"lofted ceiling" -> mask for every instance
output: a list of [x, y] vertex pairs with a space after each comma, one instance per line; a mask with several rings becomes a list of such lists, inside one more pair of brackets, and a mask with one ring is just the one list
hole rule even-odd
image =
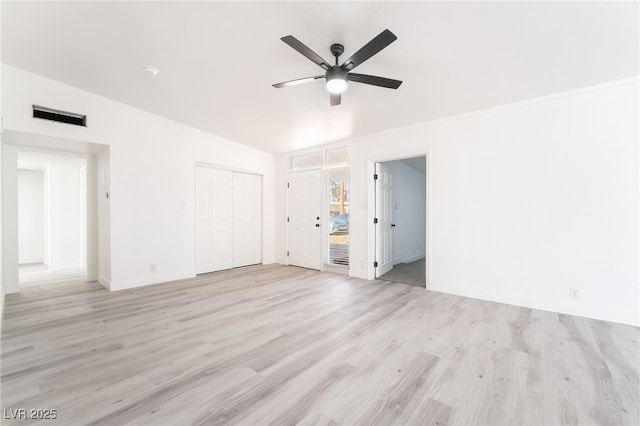
[[[263, 150], [276, 153], [305, 148], [475, 110], [638, 75], [638, 2], [587, 2], [141, 2], [2, 2], [2, 62], [15, 66]], [[340, 106], [331, 107], [323, 80], [278, 90], [271, 84], [323, 73], [321, 69], [279, 40], [282, 36], [293, 35], [329, 61], [329, 45], [338, 42], [345, 45], [344, 60], [386, 27], [396, 34], [399, 39], [358, 68], [357, 72], [404, 80], [398, 91], [351, 83]], [[157, 67], [161, 72], [153, 78], [144, 71], [145, 64]]]

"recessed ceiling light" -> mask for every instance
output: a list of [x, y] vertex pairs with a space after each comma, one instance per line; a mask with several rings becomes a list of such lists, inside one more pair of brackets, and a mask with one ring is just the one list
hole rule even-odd
[[152, 76], [156, 76], [159, 72], [159, 70], [155, 67], [150, 65], [146, 65], [144, 68], [147, 73]]

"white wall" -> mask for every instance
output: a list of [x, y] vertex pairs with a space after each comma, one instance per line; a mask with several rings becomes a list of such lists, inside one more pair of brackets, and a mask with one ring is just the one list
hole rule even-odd
[[[275, 246], [276, 262], [282, 264], [287, 264], [288, 260], [286, 255], [287, 247], [287, 201], [286, 188], [288, 173], [288, 166], [289, 164], [287, 155], [278, 155], [276, 158], [276, 167], [275, 204], [277, 206], [275, 226], [277, 237], [275, 241]], [[351, 209], [352, 204], [349, 205]]]
[[48, 212], [49, 232], [49, 270], [58, 270], [78, 268], [84, 267], [83, 259], [85, 258], [86, 238], [83, 231], [86, 221], [86, 202], [85, 195], [81, 192], [83, 188], [81, 168], [86, 164], [86, 159], [68, 158], [60, 156], [51, 156], [47, 191], [49, 206]]
[[18, 259], [20, 264], [34, 263], [44, 263], [45, 259], [45, 230], [44, 173], [42, 170], [26, 170], [20, 169], [18, 172], [18, 211], [19, 219], [18, 226], [19, 248], [19, 257]]
[[19, 292], [18, 257], [18, 214], [17, 165], [18, 152], [15, 146], [2, 145], [2, 225], [2, 256], [2, 261], [3, 265], [2, 270], [2, 276], [5, 292], [8, 294]]
[[[3, 227], [4, 229], [4, 220], [3, 181], [2, 170], [0, 170], [0, 331], [2, 328], [2, 321], [4, 310], [5, 293], [4, 266], [4, 260], [5, 260], [3, 248], [4, 234]], [[2, 96], [2, 68], [0, 65], [0, 167], [3, 166], [2, 145], [3, 126], [2, 104], [1, 100]], [[2, 4], [0, 4], [0, 23], [1, 19]], [[0, 38], [0, 58], [1, 54], [1, 35]]]
[[[639, 325], [639, 254], [638, 79], [617, 82], [394, 131], [355, 140], [351, 145], [352, 199], [354, 206], [367, 206], [351, 211], [352, 276], [371, 276], [372, 244], [373, 227], [369, 226], [367, 198], [369, 161], [421, 151], [430, 153], [428, 171], [430, 228], [430, 289], [439, 291], [631, 324]], [[569, 286], [580, 288], [580, 300], [569, 300]]]
[[393, 181], [393, 204], [392, 208], [393, 222], [396, 226], [393, 230], [393, 243], [392, 252], [394, 265], [401, 263], [408, 263], [425, 257], [425, 247], [426, 213], [425, 209], [426, 197], [426, 177], [400, 160], [396, 160], [384, 163], [389, 167]]
[[111, 289], [111, 248], [110, 237], [111, 233], [110, 226], [110, 200], [108, 195], [110, 190], [109, 183], [110, 182], [109, 173], [110, 168], [109, 161], [109, 149], [104, 149], [96, 155], [97, 179], [97, 212], [98, 268], [99, 272], [98, 281], [106, 287]]
[[[2, 98], [5, 129], [15, 131], [104, 144], [110, 147], [109, 205], [110, 215], [110, 288], [120, 289], [190, 277], [195, 274], [194, 251], [194, 171], [196, 162], [204, 162], [260, 174], [264, 176], [263, 251], [263, 263], [274, 263], [275, 212], [274, 156], [225, 139], [28, 72], [3, 64], [3, 87]], [[77, 127], [31, 118], [31, 103], [88, 115], [88, 127]], [[157, 265], [156, 272], [149, 272], [152, 263]]]

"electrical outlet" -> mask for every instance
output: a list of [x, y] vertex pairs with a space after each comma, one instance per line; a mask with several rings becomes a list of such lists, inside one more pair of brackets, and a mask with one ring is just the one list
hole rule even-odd
[[156, 264], [150, 264], [150, 272], [156, 272]]
[[570, 287], [569, 298], [575, 300], [579, 299], [580, 295], [580, 291], [579, 288], [574, 287]]

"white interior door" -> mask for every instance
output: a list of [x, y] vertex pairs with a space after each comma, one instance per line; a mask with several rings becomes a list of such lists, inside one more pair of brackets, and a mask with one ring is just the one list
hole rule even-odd
[[321, 220], [324, 201], [322, 171], [318, 170], [289, 173], [288, 204], [288, 249], [289, 253], [288, 264], [298, 266], [320, 270], [322, 264], [321, 239], [322, 225]]
[[377, 278], [389, 271], [393, 268], [393, 261], [392, 248], [393, 244], [392, 231], [392, 200], [393, 188], [392, 175], [388, 167], [380, 163], [376, 163], [376, 173], [378, 177], [376, 181], [376, 216], [378, 220], [376, 227], [376, 259], [377, 263], [376, 274]]
[[196, 273], [198, 274], [233, 268], [232, 249], [232, 172], [205, 167], [196, 167]]
[[237, 267], [258, 264], [262, 262], [262, 231], [261, 227], [262, 219], [262, 177], [258, 175], [234, 172], [233, 177], [233, 267]]

